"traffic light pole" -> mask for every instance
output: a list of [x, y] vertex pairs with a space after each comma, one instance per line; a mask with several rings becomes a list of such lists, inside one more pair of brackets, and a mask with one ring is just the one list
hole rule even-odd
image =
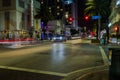
[[102, 19], [98, 18], [98, 28], [97, 39], [100, 39], [100, 32], [101, 20]]

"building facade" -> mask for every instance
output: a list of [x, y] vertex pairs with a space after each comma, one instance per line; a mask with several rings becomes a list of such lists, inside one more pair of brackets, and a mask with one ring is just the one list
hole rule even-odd
[[112, 0], [111, 3], [111, 14], [109, 18], [109, 22], [110, 22], [109, 28], [110, 30], [109, 29], [110, 33], [109, 31], [110, 35], [117, 35], [115, 34], [120, 35], [120, 0]]
[[36, 0], [0, 0], [0, 34], [4, 36], [0, 37], [3, 39], [10, 38], [9, 34], [13, 35], [11, 37], [11, 38], [16, 37], [15, 34], [19, 34], [17, 36], [17, 38], [23, 37], [21, 38], [26, 37], [27, 37], [29, 32], [32, 27], [35, 31], [36, 28], [37, 30], [40, 29], [40, 20], [38, 20], [34, 19], [34, 15], [36, 15], [36, 9], [39, 8], [40, 8], [40, 3]]
[[63, 14], [63, 4], [61, 0], [40, 0], [41, 8], [45, 7], [49, 8], [48, 9], [49, 14], [52, 14], [53, 15], [56, 20], [57, 18], [57, 20], [62, 18]]
[[[78, 0], [40, 0], [41, 8], [45, 7], [45, 5], [48, 9], [48, 13], [53, 15], [55, 21], [56, 20], [61, 22], [59, 23], [63, 24], [59, 27], [65, 28], [62, 30], [65, 30], [66, 27], [71, 28], [73, 28], [78, 27], [77, 16], [78, 18], [77, 13], [77, 3], [76, 5], [77, 1]], [[71, 20], [69, 22], [69, 18], [73, 20]], [[56, 27], [58, 27], [57, 25]]]

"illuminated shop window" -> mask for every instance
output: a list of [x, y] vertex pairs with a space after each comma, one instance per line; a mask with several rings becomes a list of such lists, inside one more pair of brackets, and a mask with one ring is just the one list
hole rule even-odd
[[57, 0], [57, 2], [60, 2], [60, 0]]

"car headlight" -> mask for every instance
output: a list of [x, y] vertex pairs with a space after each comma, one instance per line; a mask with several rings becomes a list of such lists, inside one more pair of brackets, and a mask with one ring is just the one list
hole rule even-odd
[[53, 37], [53, 40], [56, 40], [56, 37]]
[[64, 39], [62, 38], [64, 37], [60, 37], [60, 40]]

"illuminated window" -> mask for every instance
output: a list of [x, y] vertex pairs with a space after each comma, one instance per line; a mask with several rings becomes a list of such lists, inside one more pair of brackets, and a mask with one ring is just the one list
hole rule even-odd
[[58, 13], [57, 11], [57, 15], [60, 15], [59, 11]]
[[51, 13], [51, 10], [48, 11]]
[[51, 7], [48, 8], [51, 10]]
[[58, 9], [61, 7], [57, 6], [57, 10]]
[[63, 9], [60, 9], [60, 11], [63, 11]]
[[42, 0], [41, 4], [45, 3], [43, 2]]
[[60, 2], [60, 0], [57, 0], [57, 2]]

